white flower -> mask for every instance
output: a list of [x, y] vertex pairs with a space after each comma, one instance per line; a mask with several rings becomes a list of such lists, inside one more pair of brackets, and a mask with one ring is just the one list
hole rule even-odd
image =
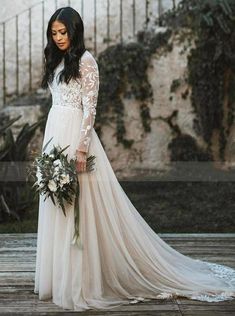
[[56, 185], [55, 181], [53, 180], [49, 180], [48, 187], [50, 191], [55, 192], [57, 188]]
[[62, 174], [61, 177], [60, 183], [63, 184], [69, 183], [70, 179], [68, 174], [64, 175], [66, 174]]
[[57, 165], [54, 169], [54, 175], [58, 175], [59, 173], [60, 167], [58, 166]]
[[60, 160], [58, 159], [56, 159], [53, 163], [54, 166], [61, 166], [62, 165]]

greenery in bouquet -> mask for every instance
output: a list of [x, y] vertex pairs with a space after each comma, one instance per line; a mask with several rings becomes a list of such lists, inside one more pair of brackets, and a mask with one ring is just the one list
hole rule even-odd
[[[68, 159], [68, 154], [64, 154], [64, 152], [70, 145], [63, 148], [59, 145], [55, 146], [47, 153], [45, 151], [53, 136], [44, 146], [42, 154], [36, 157], [33, 163], [33, 170], [36, 175], [36, 180], [33, 185], [36, 189], [35, 193], [38, 192], [42, 195], [45, 196], [44, 201], [50, 197], [54, 205], [58, 205], [62, 210], [66, 217], [66, 204], [74, 204], [75, 224], [75, 232], [73, 242], [74, 244], [79, 238], [79, 187], [78, 172], [76, 168], [77, 162], [77, 158], [73, 159]], [[86, 170], [90, 172], [94, 170], [94, 162], [95, 156], [92, 155], [87, 158]]]

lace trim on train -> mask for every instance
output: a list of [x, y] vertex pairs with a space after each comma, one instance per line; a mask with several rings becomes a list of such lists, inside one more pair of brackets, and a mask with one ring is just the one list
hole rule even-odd
[[[183, 295], [176, 292], [174, 293], [162, 292], [154, 297], [154, 299], [175, 299], [181, 297], [183, 297], [195, 300], [210, 302], [218, 302], [227, 300], [231, 300], [235, 298], [235, 292], [231, 291], [225, 291], [227, 292], [215, 293], [199, 293], [191, 295]], [[211, 274], [221, 279], [228, 284], [228, 288], [234, 289], [235, 285], [235, 270], [227, 266], [226, 266], [219, 264], [204, 261], [205, 265], [209, 267]], [[133, 304], [137, 303], [141, 301], [148, 301], [153, 297], [149, 298], [139, 297], [132, 297], [132, 300], [128, 303]], [[200, 258], [194, 260], [201, 262]]]
[[[228, 285], [228, 289], [231, 288], [235, 289], [235, 270], [227, 266], [221, 265], [223, 264], [218, 264], [209, 262], [205, 262], [206, 265], [210, 268], [211, 274], [223, 280]], [[217, 302], [226, 300], [230, 300], [235, 298], [235, 292], [229, 291], [225, 291], [227, 292], [221, 292], [219, 295], [218, 293], [202, 294], [195, 295], [190, 298], [203, 301], [213, 302]], [[198, 258], [197, 261], [201, 261]]]

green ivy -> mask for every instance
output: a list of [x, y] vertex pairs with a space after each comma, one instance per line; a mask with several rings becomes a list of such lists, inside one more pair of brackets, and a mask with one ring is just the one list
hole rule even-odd
[[170, 90], [171, 93], [176, 91], [178, 87], [179, 87], [181, 83], [180, 79], [177, 79], [173, 80], [171, 85]]
[[139, 101], [139, 109], [144, 131], [151, 132], [151, 123], [150, 110], [147, 104], [153, 102], [153, 93], [151, 85], [148, 80], [147, 71], [151, 57], [159, 49], [171, 50], [172, 46], [168, 42], [172, 32], [168, 30], [163, 33], [156, 33], [149, 31], [143, 31], [138, 33], [136, 42], [126, 43], [121, 43], [109, 47], [98, 56], [98, 60], [100, 72], [100, 85], [95, 126], [96, 130], [100, 136], [102, 133], [102, 127], [109, 122], [114, 122], [116, 129], [115, 135], [118, 143], [122, 143], [127, 148], [132, 146], [134, 139], [126, 139], [126, 129], [124, 119], [125, 111], [123, 98], [135, 99]]
[[[167, 12], [161, 19], [161, 23], [171, 27], [176, 32], [182, 28], [186, 28], [190, 30], [188, 34], [193, 35], [195, 42], [195, 48], [192, 49], [188, 59], [188, 69], [189, 73], [188, 82], [192, 87], [191, 102], [197, 114], [198, 119], [197, 126], [197, 132], [201, 134], [208, 145], [208, 152], [211, 152], [212, 139], [214, 130], [219, 130], [219, 147], [220, 159], [224, 161], [224, 155], [229, 129], [234, 120], [233, 115], [235, 100], [234, 86], [235, 76], [235, 4], [234, 0], [183, 0], [179, 4], [176, 10]], [[176, 86], [176, 82], [172, 83], [173, 91]]]

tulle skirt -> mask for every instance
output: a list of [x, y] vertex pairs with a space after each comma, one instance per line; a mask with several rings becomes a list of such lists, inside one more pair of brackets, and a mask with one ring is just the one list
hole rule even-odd
[[[34, 292], [38, 294], [40, 300], [50, 300], [63, 308], [80, 311], [88, 309], [108, 309], [124, 304], [135, 303], [146, 300], [172, 298], [182, 296], [191, 299], [212, 302], [234, 299], [235, 295], [235, 270], [226, 266], [191, 258], [178, 252], [159, 237], [146, 222], [133, 205], [119, 183], [94, 128], [93, 127], [88, 155], [96, 155], [95, 171], [79, 174], [80, 192], [79, 200], [80, 214], [79, 228], [81, 237], [82, 249], [72, 242], [74, 231], [74, 210], [71, 204], [66, 210], [66, 215], [47, 198], [44, 202], [44, 197], [40, 196], [39, 206], [35, 280]], [[82, 110], [66, 106], [52, 105], [49, 112], [44, 135], [43, 147], [52, 136], [53, 140], [45, 150], [49, 152], [53, 144], [63, 146], [71, 145], [66, 150], [69, 158], [75, 157], [75, 152], [78, 146], [80, 126], [82, 119]]]

